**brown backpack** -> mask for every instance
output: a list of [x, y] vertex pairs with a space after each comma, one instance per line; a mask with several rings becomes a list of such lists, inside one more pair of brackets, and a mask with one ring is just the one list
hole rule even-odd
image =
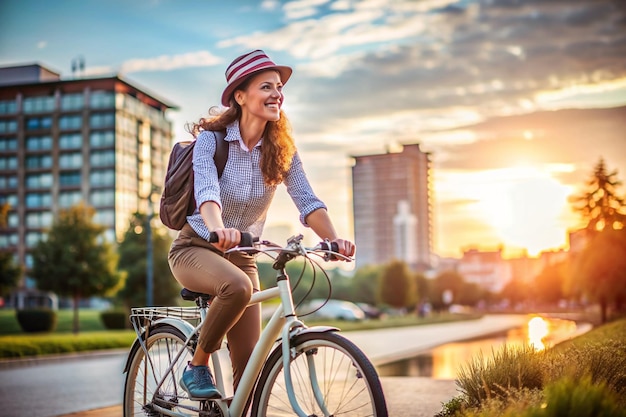
[[[179, 142], [174, 145], [170, 155], [161, 199], [159, 215], [163, 224], [174, 230], [180, 230], [187, 221], [186, 217], [192, 214], [196, 207], [194, 192], [194, 175], [192, 166], [193, 150], [196, 140], [184, 142]], [[228, 158], [229, 143], [224, 140], [226, 134], [225, 131], [213, 131], [216, 142], [216, 150], [214, 158], [219, 178], [222, 173]]]

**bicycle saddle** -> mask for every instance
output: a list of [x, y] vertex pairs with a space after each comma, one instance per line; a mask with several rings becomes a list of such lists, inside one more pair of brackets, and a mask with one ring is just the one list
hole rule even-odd
[[213, 297], [212, 295], [203, 293], [195, 292], [184, 288], [180, 291], [181, 297], [185, 300], [190, 301], [194, 301], [198, 299], [199, 298], [203, 298], [208, 301]]

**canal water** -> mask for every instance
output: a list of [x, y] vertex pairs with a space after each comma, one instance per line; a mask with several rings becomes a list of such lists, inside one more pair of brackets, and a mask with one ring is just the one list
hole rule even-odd
[[536, 316], [530, 318], [527, 325], [521, 328], [512, 329], [503, 333], [484, 338], [445, 344], [412, 358], [376, 367], [380, 376], [415, 376], [430, 377], [436, 379], [456, 379], [459, 368], [474, 359], [480, 357], [487, 358], [491, 357], [492, 352], [497, 351], [504, 346], [512, 347], [531, 346], [537, 350], [542, 350], [574, 336], [590, 326], [578, 325], [573, 321]]

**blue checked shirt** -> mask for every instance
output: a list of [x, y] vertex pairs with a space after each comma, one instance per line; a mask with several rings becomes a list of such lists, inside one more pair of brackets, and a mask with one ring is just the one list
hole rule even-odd
[[[193, 152], [194, 183], [196, 204], [196, 209], [192, 215], [187, 217], [188, 222], [197, 234], [208, 241], [209, 231], [198, 210], [202, 203], [214, 200], [221, 208], [224, 227], [250, 232], [257, 237], [261, 236], [269, 207], [277, 187], [265, 185], [260, 167], [261, 141], [250, 151], [246, 149], [240, 135], [238, 120], [227, 127], [225, 140], [229, 142], [229, 151], [227, 163], [219, 180], [214, 160], [216, 145], [213, 133], [206, 131], [199, 134]], [[326, 207], [324, 203], [316, 197], [304, 172], [297, 151], [284, 180], [288, 192], [300, 213], [300, 220], [304, 226], [308, 226], [304, 219], [315, 210]]]

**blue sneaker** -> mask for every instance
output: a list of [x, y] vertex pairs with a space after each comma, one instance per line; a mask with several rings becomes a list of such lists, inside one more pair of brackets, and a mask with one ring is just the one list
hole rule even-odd
[[213, 378], [208, 367], [206, 366], [194, 366], [190, 365], [184, 372], [180, 380], [180, 386], [188, 393], [190, 400], [200, 400], [221, 398], [223, 396], [214, 385]]

